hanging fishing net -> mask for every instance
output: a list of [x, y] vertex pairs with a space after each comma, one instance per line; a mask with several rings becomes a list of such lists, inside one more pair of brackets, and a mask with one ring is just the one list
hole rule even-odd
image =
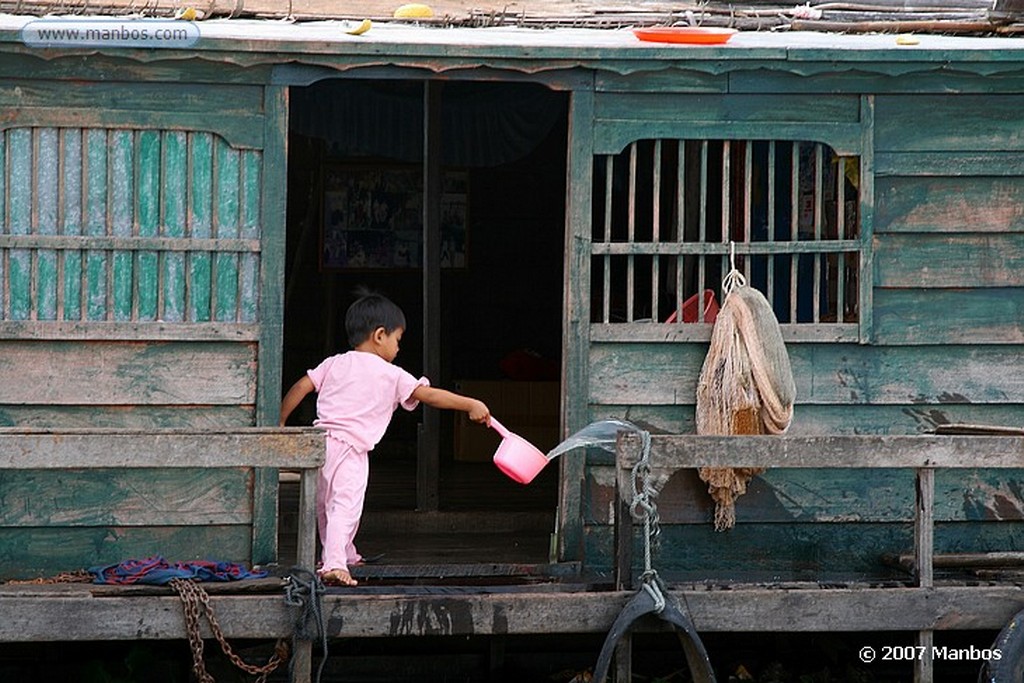
[[[741, 273], [733, 268], [723, 283], [724, 301], [713, 328], [709, 351], [699, 377], [696, 400], [696, 433], [703, 435], [736, 435], [781, 434], [787, 430], [792, 419], [795, 388], [788, 356], [777, 320], [769, 303], [761, 293], [748, 285]], [[735, 500], [745, 492], [749, 481], [764, 470], [760, 468], [706, 468], [699, 468], [699, 477], [708, 484], [710, 494], [716, 505], [714, 523], [719, 532], [735, 525]]]

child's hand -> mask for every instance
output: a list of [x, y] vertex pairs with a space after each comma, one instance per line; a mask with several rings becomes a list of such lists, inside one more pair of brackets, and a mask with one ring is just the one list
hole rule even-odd
[[472, 404], [468, 413], [469, 418], [473, 421], [479, 423], [489, 426], [490, 422], [490, 412], [487, 406], [481, 401], [472, 398]]

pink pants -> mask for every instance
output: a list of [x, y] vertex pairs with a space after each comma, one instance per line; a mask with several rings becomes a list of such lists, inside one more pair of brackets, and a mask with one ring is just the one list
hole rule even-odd
[[368, 454], [341, 440], [328, 436], [325, 461], [320, 470], [317, 491], [318, 532], [322, 547], [322, 571], [345, 569], [350, 565], [359, 563], [362, 558], [355, 548], [354, 539], [358, 530], [368, 482]]

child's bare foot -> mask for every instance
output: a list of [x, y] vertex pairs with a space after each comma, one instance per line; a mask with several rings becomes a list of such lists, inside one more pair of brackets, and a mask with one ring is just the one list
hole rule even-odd
[[347, 569], [334, 569], [321, 573], [320, 578], [325, 585], [332, 586], [355, 586], [359, 584], [351, 575]]

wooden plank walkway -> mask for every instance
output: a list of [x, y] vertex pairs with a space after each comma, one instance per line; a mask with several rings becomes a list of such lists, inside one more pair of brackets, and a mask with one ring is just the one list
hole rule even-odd
[[[41, 470], [134, 468], [287, 468], [299, 471], [299, 510], [296, 535], [296, 559], [301, 566], [312, 567], [314, 563], [316, 474], [324, 459], [324, 443], [321, 431], [303, 428], [252, 428], [233, 430], [131, 430], [94, 428], [73, 430], [4, 428], [0, 430], [0, 470]], [[0, 599], [0, 611], [9, 618], [0, 631], [0, 642], [22, 640], [26, 633], [36, 633], [36, 639], [76, 639], [71, 632], [76, 630], [84, 640], [111, 640], [110, 632], [116, 629], [102, 602], [81, 601], [85, 595], [77, 585], [46, 587], [21, 584], [8, 587], [17, 597], [5, 593]], [[294, 653], [295, 680], [300, 683], [310, 680], [312, 644], [305, 644]], [[153, 603], [157, 612], [172, 611], [176, 617], [174, 638], [186, 637], [179, 599], [175, 596], [176, 609]], [[144, 617], [136, 618], [124, 617], [136, 625], [134, 638], [152, 638]], [[116, 600], [126, 600], [129, 611], [146, 614], [148, 607], [129, 597]], [[155, 624], [156, 634], [165, 633]], [[247, 623], [252, 614], [237, 623]], [[19, 634], [22, 625], [30, 630]]]
[[[717, 591], [701, 585], [671, 592], [687, 606], [699, 632], [830, 632], [999, 630], [1024, 606], [1024, 588], [1012, 585], [972, 586], [948, 585], [929, 588], [852, 586], [839, 588], [789, 586], [769, 587], [731, 585]], [[404, 635], [513, 635], [606, 632], [633, 592], [589, 590], [578, 584], [506, 586], [500, 591], [478, 586], [440, 590], [426, 586], [389, 587], [386, 591], [372, 588], [329, 589], [322, 602], [330, 638], [383, 638]], [[185, 628], [180, 599], [169, 589], [94, 586], [81, 584], [0, 586], [0, 642], [184, 639]], [[208, 585], [211, 603], [226, 637], [234, 639], [290, 639], [297, 614], [296, 608], [286, 605], [279, 580], [269, 580], [267, 593], [223, 593]], [[652, 624], [640, 624], [640, 630], [652, 630]]]
[[[920, 502], [915, 581], [883, 585], [795, 583], [673, 585], [669, 590], [686, 606], [699, 632], [715, 633], [899, 631], [917, 633], [925, 645], [936, 631], [998, 630], [1024, 607], [1024, 586], [991, 582], [981, 585], [935, 580], [930, 571], [928, 475], [937, 467], [1019, 467], [1024, 437], [708, 437], [654, 436], [651, 450], [656, 469], [733, 464], [796, 467], [911, 467], [919, 470]], [[542, 634], [604, 634], [633, 594], [627, 571], [620, 564], [619, 589], [612, 589], [610, 578], [598, 579], [556, 567], [483, 567], [477, 563], [454, 578], [421, 576], [435, 571], [412, 566], [406, 583], [397, 567], [366, 568], [363, 584], [355, 588], [332, 588], [321, 598], [327, 633], [330, 638], [385, 638], [399, 636], [493, 636]], [[186, 632], [180, 598], [170, 588], [96, 586], [89, 584], [0, 584], [0, 642], [183, 640]], [[224, 635], [230, 639], [274, 639], [291, 637], [299, 608], [286, 604], [281, 578], [221, 585], [204, 584]], [[67, 462], [29, 455], [41, 445], [61, 449], [62, 436], [33, 432], [21, 458], [8, 458], [9, 466], [66, 467], [99, 466], [101, 451], [93, 446], [66, 449]], [[229, 467], [266, 461], [241, 442], [262, 436], [255, 433], [238, 441], [241, 455], [217, 461], [166, 445], [163, 466], [194, 466], [196, 459]], [[636, 460], [638, 441], [624, 436], [619, 444], [619, 479]], [[308, 646], [299, 651], [297, 681], [308, 680], [313, 651]], [[312, 526], [301, 527], [300, 547], [311, 553]], [[294, 462], [312, 473], [319, 460], [308, 453]], [[918, 667], [915, 680], [925, 683], [934, 680], [927, 662]], [[27, 435], [0, 431], [8, 446]], [[193, 439], [191, 447], [203, 450], [195, 435], [179, 435], [170, 441]], [[154, 466], [149, 455], [124, 466]], [[638, 630], [662, 630], [663, 625], [645, 621]], [[313, 508], [308, 494], [301, 502], [304, 516]], [[493, 579], [479, 586], [481, 577]]]
[[[951, 622], [968, 624], [988, 613], [982, 588], [976, 588], [978, 600], [963, 604], [964, 612], [955, 606], [959, 591], [940, 587], [934, 576], [934, 531], [935, 469], [1020, 468], [1024, 462], [1024, 437], [1015, 430], [1006, 430], [1003, 434], [891, 436], [703, 436], [685, 435], [652, 436], [647, 455], [640, 434], [621, 433], [617, 446], [617, 519], [615, 558], [616, 586], [632, 585], [633, 546], [632, 519], [629, 509], [634, 490], [633, 473], [646, 454], [650, 481], [656, 487], [680, 469], [706, 467], [827, 468], [907, 468], [915, 470], [914, 552], [911, 559], [915, 586], [871, 596], [873, 625], [866, 630], [905, 630], [908, 614], [917, 624], [917, 644], [923, 648], [921, 657], [914, 661], [914, 683], [931, 683], [934, 679], [934, 631], [949, 628], [946, 619], [931, 622], [922, 616], [931, 609], [943, 612]], [[830, 615], [841, 630], [856, 630], [859, 595], [849, 594], [843, 599], [844, 609]], [[796, 622], [814, 621], [819, 606], [803, 611], [796, 605], [780, 606], [780, 614]], [[629, 676], [629, 638], [620, 647], [620, 675]], [[886, 602], [908, 590], [917, 592], [917, 599], [898, 606]], [[814, 599], [815, 605], [827, 605], [829, 598]]]

